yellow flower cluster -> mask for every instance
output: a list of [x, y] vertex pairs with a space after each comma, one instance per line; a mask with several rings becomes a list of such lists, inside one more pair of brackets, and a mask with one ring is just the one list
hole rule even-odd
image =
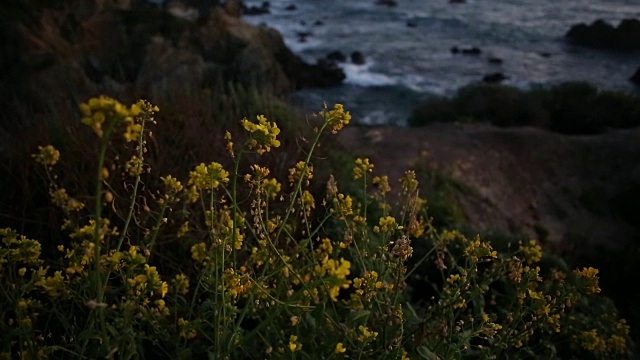
[[60, 297], [63, 293], [65, 286], [65, 282], [61, 271], [55, 271], [53, 276], [44, 276], [48, 268], [44, 269], [40, 268], [36, 276], [40, 278], [35, 283], [36, 286], [40, 288], [43, 293], [45, 293], [51, 297], [54, 298]]
[[255, 150], [258, 154], [262, 154], [271, 150], [271, 147], [280, 147], [280, 142], [277, 138], [277, 136], [280, 132], [280, 130], [275, 122], [268, 122], [266, 118], [262, 115], [257, 116], [258, 123], [254, 123], [245, 118], [240, 122], [244, 129], [250, 133], [250, 138], [248, 142], [248, 146], [250, 150]]
[[348, 195], [345, 196], [344, 194], [340, 193], [333, 199], [333, 205], [332, 212], [334, 212], [340, 220], [345, 220], [347, 216], [353, 215], [353, 210], [352, 206], [353, 206], [352, 198]]
[[147, 102], [142, 100], [128, 107], [124, 105], [112, 98], [104, 96], [90, 99], [87, 103], [80, 104], [80, 109], [83, 116], [82, 122], [92, 128], [99, 137], [103, 137], [105, 128], [109, 130], [120, 124], [125, 124], [125, 129], [123, 136], [127, 142], [138, 140], [143, 129], [142, 125], [136, 122], [137, 118], [143, 116], [151, 116], [160, 110], [155, 106], [153, 106]]
[[225, 270], [222, 278], [224, 285], [224, 291], [228, 294], [233, 298], [236, 298], [246, 293], [251, 286], [252, 285], [247, 274], [238, 274], [234, 269], [230, 268]]
[[339, 260], [332, 259], [325, 257], [322, 261], [322, 265], [316, 265], [315, 269], [316, 275], [322, 277], [328, 274], [336, 279], [338, 283], [334, 283], [329, 289], [329, 296], [335, 303], [339, 294], [340, 286], [344, 289], [349, 288], [350, 281], [345, 278], [350, 274], [351, 264], [349, 261], [342, 258]]
[[96, 219], [90, 219], [88, 225], [83, 226], [79, 228], [70, 235], [71, 238], [76, 239], [86, 239], [99, 240], [101, 243], [106, 238], [111, 236], [115, 236], [120, 235], [116, 227], [111, 227], [109, 219], [104, 218], [101, 222], [101, 227], [98, 232], [98, 239], [94, 239], [96, 224]]
[[2, 238], [2, 247], [0, 247], [0, 270], [2, 270], [2, 265], [5, 263], [23, 263], [29, 265], [36, 265], [40, 264], [41, 245], [38, 241], [29, 239], [13, 230], [9, 228], [0, 229], [0, 235]]
[[370, 163], [369, 159], [367, 158], [361, 159], [363, 158], [357, 158], [355, 161], [356, 166], [353, 169], [353, 176], [354, 180], [357, 180], [365, 177], [367, 173], [371, 173], [374, 167], [374, 165]]
[[186, 295], [189, 291], [189, 278], [184, 274], [181, 273], [176, 275], [173, 281], [173, 285], [175, 292], [181, 295]]
[[378, 191], [378, 196], [383, 197], [392, 190], [389, 184], [388, 176], [384, 175], [386, 176], [375, 176], [372, 181], [375, 186], [377, 187]]
[[181, 182], [177, 179], [170, 175], [169, 176], [161, 177], [160, 179], [164, 185], [166, 189], [165, 195], [164, 196], [164, 200], [171, 202], [176, 202], [178, 199], [177, 195], [184, 189]]
[[217, 189], [220, 185], [229, 181], [229, 174], [220, 163], [214, 162], [208, 165], [202, 163], [196, 167], [194, 171], [191, 171], [189, 176], [190, 178], [188, 184], [194, 186], [198, 190], [210, 190]]
[[348, 303], [349, 307], [353, 309], [364, 309], [365, 303], [369, 303], [376, 294], [378, 290], [383, 289], [386, 285], [381, 281], [379, 279], [379, 274], [375, 271], [367, 271], [360, 277], [353, 278], [353, 287], [355, 290], [350, 296]]
[[298, 337], [295, 335], [291, 335], [289, 341], [288, 347], [291, 352], [293, 352], [300, 351], [302, 348], [302, 344], [298, 341]]
[[324, 104], [325, 109], [318, 114], [323, 117], [326, 124], [332, 128], [332, 132], [335, 134], [342, 129], [346, 125], [350, 123], [351, 117], [350, 113], [348, 111], [344, 112], [344, 106], [341, 104], [334, 104], [334, 108], [330, 110], [327, 110], [327, 106], [328, 105]]
[[130, 160], [127, 161], [125, 165], [125, 169], [126, 171], [130, 176], [135, 177], [141, 175], [143, 171], [143, 160], [138, 157], [134, 155], [133, 155]]
[[469, 258], [474, 263], [482, 260], [485, 261], [489, 261], [497, 257], [497, 252], [492, 249], [491, 245], [487, 242], [481, 240], [479, 236], [476, 236], [475, 240], [470, 242], [469, 243], [464, 252], [465, 256]]
[[199, 242], [201, 243], [194, 244], [191, 248], [191, 255], [192, 259], [198, 262], [203, 262], [209, 259], [207, 252], [207, 248], [205, 243], [203, 242]]
[[278, 195], [281, 190], [281, 184], [275, 178], [271, 178], [269, 179], [263, 179], [261, 184], [260, 191], [264, 193], [269, 197], [273, 199]]
[[190, 340], [196, 337], [197, 336], [197, 332], [194, 327], [192, 323], [187, 320], [183, 318], [179, 318], [178, 320], [179, 334], [180, 337], [186, 340]]
[[359, 333], [357, 337], [357, 340], [364, 343], [369, 342], [375, 340], [378, 335], [378, 332], [372, 331], [369, 330], [367, 326], [361, 325], [358, 327]]
[[380, 225], [374, 226], [373, 231], [376, 233], [391, 233], [394, 231], [403, 229], [403, 226], [398, 225], [395, 218], [391, 216], [384, 216], [379, 219], [379, 224]]
[[50, 194], [53, 204], [54, 204], [62, 209], [70, 212], [74, 211], [78, 211], [83, 209], [85, 205], [81, 202], [67, 194], [66, 189], [61, 188], [53, 190], [50, 190]]
[[303, 161], [299, 161], [295, 166], [289, 169], [289, 173], [288, 178], [290, 185], [293, 185], [297, 180], [302, 179], [303, 183], [308, 186], [310, 181], [313, 177], [313, 166], [308, 164]]
[[134, 295], [139, 295], [147, 293], [159, 293], [163, 299], [168, 291], [168, 284], [161, 280], [160, 276], [155, 266], [150, 266], [145, 263], [144, 266], [144, 273], [138, 274], [131, 278], [127, 279], [127, 283], [129, 290], [129, 294]]
[[36, 162], [45, 166], [53, 166], [59, 161], [60, 157], [60, 152], [51, 145], [45, 146], [38, 146], [38, 153], [32, 155]]
[[523, 245], [521, 241], [519, 249], [527, 263], [531, 265], [532, 264], [538, 262], [542, 259], [542, 249], [535, 239], [530, 239], [527, 245]]
[[575, 275], [583, 281], [584, 287], [588, 293], [592, 294], [599, 293], [601, 290], [598, 283], [598, 276], [599, 270], [592, 267], [588, 267], [581, 270], [574, 270]]

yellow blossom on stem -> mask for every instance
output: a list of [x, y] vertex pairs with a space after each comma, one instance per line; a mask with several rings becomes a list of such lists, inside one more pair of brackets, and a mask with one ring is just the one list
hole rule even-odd
[[60, 157], [60, 152], [51, 145], [45, 146], [38, 146], [38, 153], [32, 155], [36, 162], [41, 164], [45, 166], [53, 166], [59, 161]]
[[592, 267], [588, 267], [581, 270], [574, 270], [574, 272], [579, 278], [583, 280], [586, 288], [586, 291], [591, 294], [600, 293], [601, 290], [598, 283], [598, 276], [599, 270]]
[[275, 122], [268, 122], [266, 118], [262, 115], [258, 115], [257, 118], [258, 122], [254, 123], [245, 118], [240, 122], [244, 129], [250, 133], [250, 138], [248, 142], [248, 146], [250, 150], [256, 150], [257, 154], [262, 154], [271, 150], [271, 147], [280, 147], [280, 142], [277, 138], [277, 136], [280, 132], [280, 130]]
[[350, 123], [351, 117], [350, 113], [348, 111], [344, 112], [344, 106], [341, 104], [334, 104], [333, 109], [327, 111], [327, 106], [328, 105], [324, 104], [325, 110], [319, 112], [319, 115], [324, 118], [326, 124], [332, 128], [332, 132], [335, 134], [342, 129], [346, 125]]
[[294, 335], [291, 335], [289, 341], [288, 347], [291, 352], [293, 352], [300, 351], [302, 347], [302, 344], [298, 342], [298, 337]]
[[218, 188], [223, 183], [227, 183], [229, 180], [229, 172], [224, 169], [222, 165], [216, 162], [212, 162], [209, 166], [202, 163], [196, 167], [194, 171], [191, 171], [189, 176], [190, 178], [188, 184], [195, 186], [199, 190], [210, 190]]
[[370, 163], [368, 158], [357, 158], [355, 161], [356, 166], [353, 169], [353, 177], [355, 180], [363, 178], [366, 174], [367, 173], [371, 173], [374, 167], [374, 165]]

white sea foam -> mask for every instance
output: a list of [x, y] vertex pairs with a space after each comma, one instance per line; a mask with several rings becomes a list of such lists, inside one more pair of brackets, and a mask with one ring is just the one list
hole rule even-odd
[[344, 71], [346, 76], [345, 83], [347, 84], [366, 87], [377, 86], [384, 86], [397, 85], [399, 81], [387, 75], [371, 71], [372, 64], [358, 65], [346, 63], [341, 66]]

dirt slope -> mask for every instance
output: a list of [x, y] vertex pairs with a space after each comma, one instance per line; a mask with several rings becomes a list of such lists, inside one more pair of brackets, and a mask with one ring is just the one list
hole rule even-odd
[[[355, 126], [345, 129], [339, 136], [339, 142], [356, 155], [369, 157], [376, 165], [376, 171], [396, 178], [419, 162], [427, 162], [429, 167], [439, 170], [467, 186], [470, 191], [456, 195], [469, 223], [478, 229], [524, 232], [536, 238], [542, 228], [549, 233], [548, 241], [567, 250], [585, 240], [618, 248], [640, 238], [640, 211], [634, 211], [636, 200], [640, 199], [640, 129], [616, 131], [596, 136], [565, 136], [534, 128], [499, 128], [483, 124], [434, 124], [420, 128], [364, 127]], [[425, 150], [430, 154], [426, 159], [419, 155]]]

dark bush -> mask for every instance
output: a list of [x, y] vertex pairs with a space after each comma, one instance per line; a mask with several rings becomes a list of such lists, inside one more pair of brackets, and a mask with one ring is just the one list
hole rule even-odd
[[436, 122], [454, 122], [458, 120], [458, 113], [453, 103], [450, 99], [443, 97], [434, 97], [424, 102], [414, 109], [408, 121], [410, 126], [419, 126]]
[[585, 82], [568, 82], [549, 88], [536, 88], [526, 91], [508, 86], [493, 84], [474, 84], [462, 88], [451, 98], [432, 98], [417, 107], [413, 112], [409, 120], [410, 126], [419, 126], [435, 122], [485, 122], [500, 126], [533, 126], [545, 128], [565, 134], [599, 134], [611, 128], [630, 128], [640, 124], [640, 98], [627, 93], [611, 91], [600, 91], [594, 86]]

